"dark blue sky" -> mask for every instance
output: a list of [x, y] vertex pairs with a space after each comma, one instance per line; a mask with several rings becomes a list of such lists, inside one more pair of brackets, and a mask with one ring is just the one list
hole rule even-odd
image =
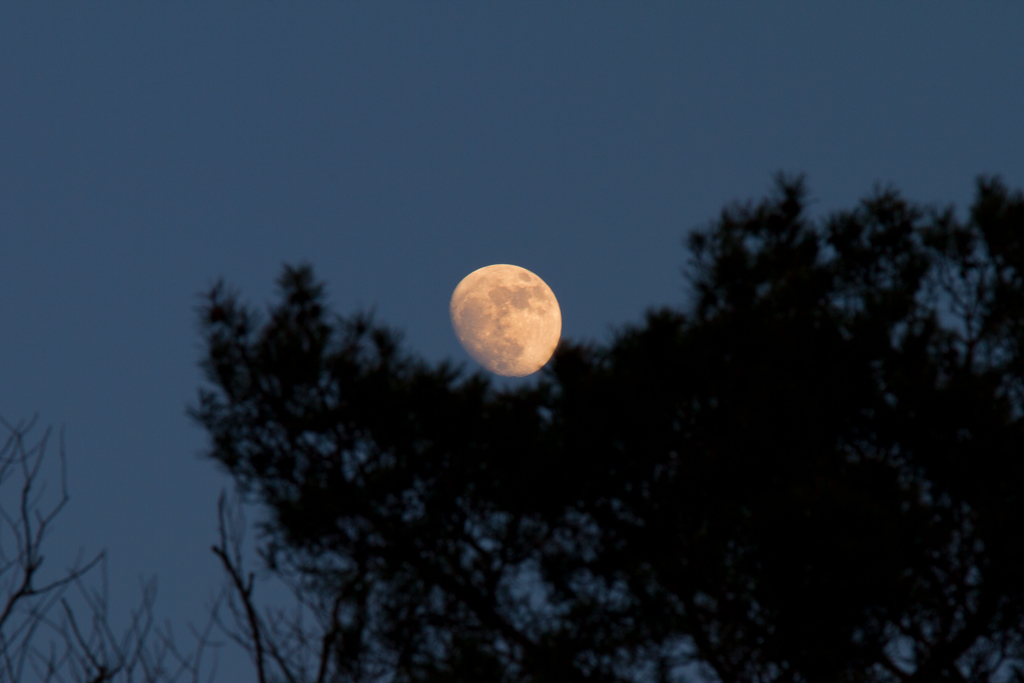
[[[727, 201], [763, 196], [775, 171], [807, 172], [815, 214], [850, 206], [877, 182], [892, 182], [913, 200], [968, 205], [978, 173], [1000, 173], [1011, 186], [1024, 187], [1024, 3], [879, 3], [477, 3], [75, 3], [27, 2], [0, 9], [0, 415], [11, 421], [39, 412], [42, 422], [65, 425], [72, 501], [50, 542], [49, 563], [65, 562], [79, 546], [110, 551], [113, 610], [119, 615], [137, 600], [135, 576], [159, 574], [158, 610], [183, 634], [187, 621], [199, 621], [221, 578], [213, 554], [216, 495], [231, 482], [198, 455], [205, 436], [183, 413], [200, 386], [196, 296], [221, 275], [256, 305], [269, 301], [282, 263], [310, 260], [340, 313], [375, 306], [378, 319], [405, 331], [408, 348], [431, 359], [468, 360], [450, 329], [446, 303], [462, 276], [496, 261], [522, 265], [544, 278], [560, 299], [566, 337], [606, 340], [611, 326], [637, 321], [647, 306], [685, 302], [683, 235], [713, 219]], [[222, 681], [248, 680], [243, 659], [224, 658]]]

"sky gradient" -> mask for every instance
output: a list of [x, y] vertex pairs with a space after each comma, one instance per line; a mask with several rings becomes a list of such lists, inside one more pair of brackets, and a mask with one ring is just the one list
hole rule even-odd
[[[71, 502], [48, 542], [54, 570], [80, 548], [109, 550], [114, 621], [138, 600], [136, 576], [159, 575], [157, 613], [183, 635], [188, 621], [200, 622], [222, 579], [210, 546], [216, 539], [216, 497], [231, 481], [200, 456], [206, 435], [184, 415], [202, 381], [197, 365], [202, 349], [196, 323], [197, 296], [221, 276], [254, 305], [270, 302], [282, 263], [311, 262], [338, 313], [374, 308], [378, 320], [404, 331], [407, 348], [431, 360], [450, 358], [475, 368], [450, 329], [447, 300], [467, 273], [490, 263], [519, 264], [544, 278], [560, 301], [565, 337], [606, 341], [613, 327], [640, 320], [645, 307], [685, 304], [685, 233], [712, 220], [729, 201], [761, 198], [776, 171], [806, 172], [815, 216], [851, 206], [877, 183], [892, 183], [912, 200], [968, 206], [977, 174], [998, 172], [1011, 187], [1024, 187], [1024, 3], [832, 3], [411, 3], [31, 3], [0, 6], [0, 415], [11, 422], [38, 412], [42, 423], [65, 427]], [[250, 680], [244, 658], [225, 652], [219, 681]]]

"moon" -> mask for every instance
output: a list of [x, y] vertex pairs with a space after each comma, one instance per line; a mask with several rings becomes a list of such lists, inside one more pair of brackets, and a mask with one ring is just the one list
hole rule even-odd
[[462, 345], [472, 358], [495, 374], [511, 377], [522, 377], [536, 372], [550, 359], [560, 338], [561, 328], [561, 312], [553, 292], [542, 279], [527, 269], [507, 264], [497, 264], [481, 268], [467, 275], [455, 289], [450, 302], [450, 314], [455, 333]]

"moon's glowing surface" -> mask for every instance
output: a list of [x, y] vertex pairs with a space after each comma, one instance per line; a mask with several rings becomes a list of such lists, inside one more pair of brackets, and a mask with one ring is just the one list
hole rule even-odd
[[513, 265], [497, 264], [478, 269], [465, 277], [454, 290], [450, 305], [451, 320], [456, 334], [465, 349], [477, 362], [496, 374], [515, 377], [528, 375], [540, 369], [551, 357], [560, 338], [561, 316], [559, 305], [552, 291], [544, 281], [529, 270]]

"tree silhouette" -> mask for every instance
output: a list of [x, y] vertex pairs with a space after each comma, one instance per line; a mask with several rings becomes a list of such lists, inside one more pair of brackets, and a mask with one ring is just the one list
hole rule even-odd
[[265, 319], [219, 283], [209, 292], [200, 310], [207, 350], [202, 364], [211, 383], [191, 412], [211, 434], [210, 456], [232, 473], [244, 499], [264, 507], [259, 550], [269, 570], [288, 581], [299, 600], [294, 614], [260, 612], [241, 560], [239, 524], [222, 505], [222, 542], [216, 549], [233, 584], [237, 639], [251, 649], [261, 681], [673, 681], [1024, 681], [1024, 354], [1024, 197], [993, 178], [980, 178], [969, 218], [959, 219], [953, 209], [919, 207], [882, 187], [853, 208], [816, 221], [807, 215], [803, 178], [778, 177], [775, 193], [758, 203], [731, 206], [707, 227], [689, 235], [692, 304], [685, 310], [655, 310], [602, 347], [563, 343], [537, 384], [503, 391], [448, 364], [431, 365], [401, 350], [397, 335], [362, 315], [341, 318], [326, 310], [324, 290], [308, 266], [286, 267], [279, 281], [282, 298]]
[[[204, 649], [218, 645], [209, 638], [216, 621], [211, 617], [203, 632], [192, 630], [197, 642], [194, 651], [180, 651], [169, 625], [156, 624], [153, 612], [156, 594], [156, 579], [143, 582], [141, 601], [131, 614], [128, 627], [116, 635], [109, 614], [105, 551], [86, 557], [81, 551], [72, 566], [54, 572], [45, 560], [44, 543], [70, 499], [67, 485], [63, 434], [59, 450], [59, 489], [55, 497], [46, 495], [46, 482], [42, 479], [51, 429], [47, 429], [33, 446], [25, 443], [37, 419], [12, 424], [0, 417], [0, 425], [8, 433], [0, 442], [0, 683], [199, 683], [212, 680], [217, 666], [203, 660]], [[95, 582], [97, 572], [101, 574], [99, 587]]]

